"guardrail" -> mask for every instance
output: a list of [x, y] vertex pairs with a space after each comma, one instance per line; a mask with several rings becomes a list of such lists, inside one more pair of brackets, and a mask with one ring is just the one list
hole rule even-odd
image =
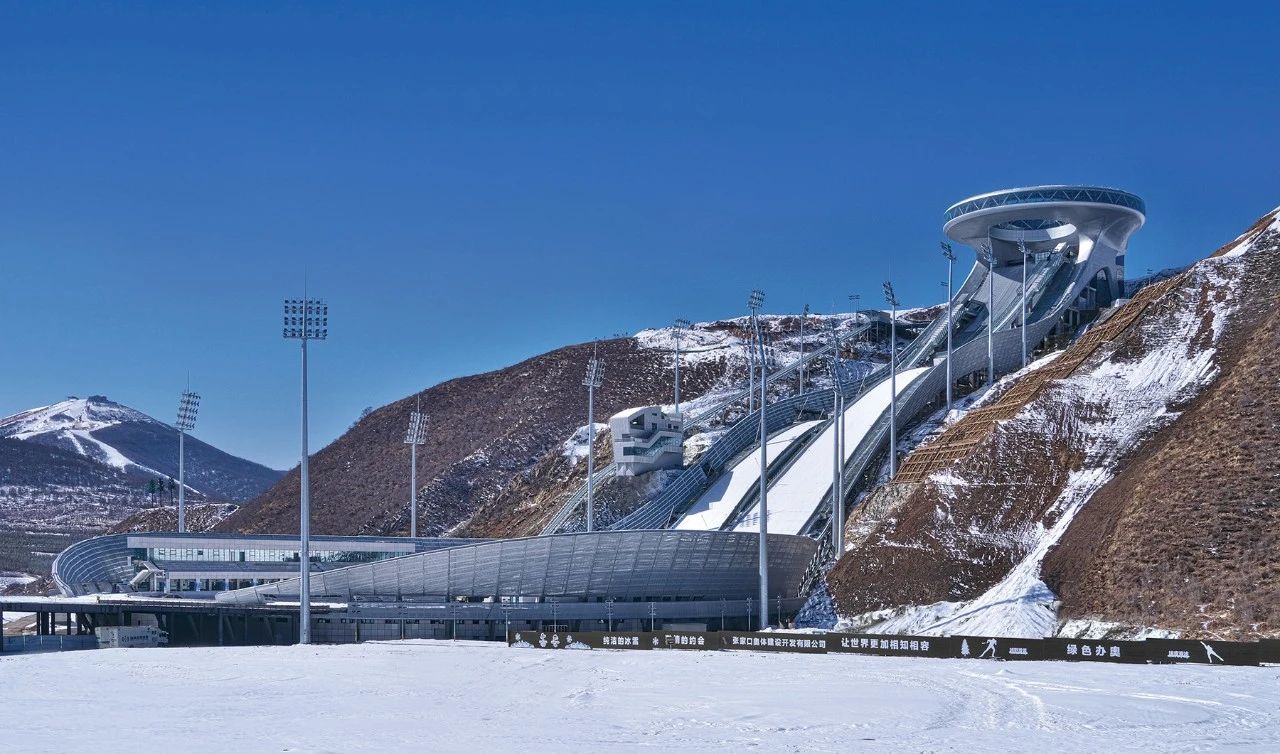
[[76, 650], [97, 649], [98, 645], [97, 637], [92, 635], [59, 635], [27, 636], [8, 636], [1, 638], [3, 653], [66, 651]]

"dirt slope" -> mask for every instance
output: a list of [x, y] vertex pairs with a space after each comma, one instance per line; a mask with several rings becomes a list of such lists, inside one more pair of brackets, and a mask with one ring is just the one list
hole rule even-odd
[[[428, 427], [426, 443], [419, 451], [420, 534], [439, 534], [453, 529], [550, 455], [557, 455], [562, 442], [586, 422], [586, 397], [581, 382], [593, 345], [582, 344], [551, 351], [504, 369], [448, 381], [420, 393]], [[406, 533], [408, 528], [408, 488], [409, 449], [403, 442], [408, 414], [414, 409], [416, 394], [375, 410], [311, 459], [313, 532], [329, 534]], [[597, 422], [624, 408], [670, 399], [673, 378], [662, 351], [638, 348], [634, 339], [624, 338], [599, 342], [600, 356], [605, 361], [606, 379], [596, 398]], [[298, 472], [295, 467], [279, 484], [220, 523], [218, 531], [289, 533], [297, 531]], [[696, 395], [718, 378], [720, 366], [713, 361], [682, 369], [682, 383], [687, 394]]]
[[1156, 625], [1187, 633], [1234, 637], [1280, 633], [1280, 295], [1280, 235], [1273, 234], [1268, 256], [1254, 256], [1243, 299], [1247, 303], [1220, 350], [1222, 374], [1172, 425], [1155, 436], [1091, 501], [1044, 563], [1044, 580], [1061, 598], [1064, 619], [1091, 619], [1131, 626]]
[[1277, 496], [1280, 474], [1276, 407], [1280, 394], [1276, 357], [1280, 327], [1280, 225], [1269, 216], [1249, 230], [1249, 254], [1202, 264], [1166, 283], [1150, 288], [1051, 363], [1016, 381], [915, 454], [920, 477], [879, 489], [849, 521], [848, 550], [827, 579], [839, 613], [883, 630], [955, 632], [958, 628], [1054, 632], [1060, 619], [1080, 618], [1212, 635], [1275, 634], [1280, 524]]

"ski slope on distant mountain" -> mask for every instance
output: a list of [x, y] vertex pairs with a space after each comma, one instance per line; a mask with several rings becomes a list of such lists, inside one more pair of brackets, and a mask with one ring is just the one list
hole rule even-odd
[[21, 440], [30, 440], [72, 451], [93, 460], [123, 471], [133, 469], [154, 476], [162, 476], [160, 472], [148, 466], [133, 461], [118, 449], [96, 437], [93, 433], [126, 423], [147, 423], [164, 426], [153, 418], [131, 408], [95, 396], [83, 399], [73, 397], [51, 405], [32, 409], [0, 419], [0, 436]]

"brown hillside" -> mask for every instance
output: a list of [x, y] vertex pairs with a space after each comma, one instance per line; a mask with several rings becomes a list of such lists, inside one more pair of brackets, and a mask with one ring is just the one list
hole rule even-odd
[[1237, 638], [1280, 632], [1280, 295], [1280, 234], [1272, 232], [1266, 253], [1250, 256], [1240, 327], [1229, 332], [1220, 351], [1222, 375], [1184, 413], [1178, 422], [1160, 432], [1090, 501], [1043, 564], [1044, 581], [1062, 598], [1062, 618], [1095, 618], [1131, 626], [1155, 625], [1188, 633]]
[[[501, 370], [448, 381], [420, 393], [428, 427], [426, 444], [419, 449], [420, 534], [441, 534], [459, 525], [550, 454], [554, 454], [576, 428], [586, 424], [586, 397], [581, 382], [593, 345], [583, 344], [554, 350]], [[403, 442], [407, 419], [418, 395], [412, 395], [376, 410], [312, 458], [312, 531], [326, 534], [407, 533], [409, 448]], [[628, 407], [670, 399], [672, 380], [665, 353], [637, 348], [635, 340], [623, 338], [598, 343], [607, 374], [604, 385], [596, 394], [596, 421]], [[269, 491], [220, 523], [218, 531], [289, 533], [297, 532], [298, 474], [296, 467]], [[723, 365], [711, 361], [682, 371], [683, 390], [692, 397], [718, 380]]]
[[[1084, 499], [1085, 503], [1043, 565], [1042, 578], [1063, 601], [1060, 618], [1093, 617], [1135, 625], [1155, 625], [1195, 633], [1228, 633], [1223, 624], [1253, 626], [1245, 632], [1275, 632], [1280, 534], [1278, 428], [1280, 321], [1280, 236], [1265, 221], [1249, 229], [1252, 251], [1229, 265], [1238, 289], [1219, 284], [1226, 269], [1195, 269], [1147, 289], [1052, 362], [1011, 385], [906, 460], [895, 483], [877, 490], [849, 520], [847, 550], [827, 579], [840, 614], [850, 616], [892, 607], [973, 600], [1004, 579], [1060, 518], [1065, 493], [1075, 471], [1097, 467], [1099, 458], [1117, 458], [1117, 473]], [[1178, 353], [1185, 359], [1210, 352], [1218, 377], [1192, 397], [1172, 400], [1169, 413], [1147, 423], [1126, 422], [1126, 392], [1114, 393], [1119, 403], [1082, 401], [1081, 386], [1152, 353]], [[1221, 304], [1248, 303], [1227, 319], [1218, 314]], [[1111, 426], [1134, 427], [1108, 448]]]

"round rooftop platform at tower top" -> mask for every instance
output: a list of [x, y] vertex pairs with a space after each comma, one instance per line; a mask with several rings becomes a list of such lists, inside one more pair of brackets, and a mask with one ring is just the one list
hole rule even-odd
[[944, 214], [944, 222], [949, 223], [965, 215], [976, 212], [1004, 207], [1040, 204], [1082, 203], [1111, 205], [1132, 210], [1145, 218], [1146, 210], [1144, 201], [1134, 194], [1118, 189], [1102, 187], [1066, 185], [1047, 185], [1041, 186], [1007, 189], [980, 194], [960, 201], [948, 208]]
[[1027, 242], [1056, 242], [1081, 232], [1095, 240], [1105, 237], [1113, 248], [1122, 249], [1130, 234], [1145, 223], [1145, 202], [1135, 194], [1114, 188], [1072, 185], [1045, 185], [1000, 190], [974, 196], [952, 205], [944, 214], [943, 232], [947, 237], [975, 248], [998, 240], [1011, 241], [1025, 236]]

